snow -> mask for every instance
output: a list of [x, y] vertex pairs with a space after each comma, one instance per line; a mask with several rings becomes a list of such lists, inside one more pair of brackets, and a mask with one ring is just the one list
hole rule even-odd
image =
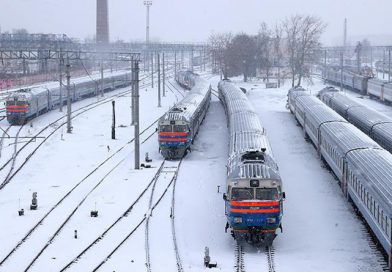
[[[84, 180], [42, 223], [26, 242], [0, 267], [0, 271], [23, 271], [72, 211], [76, 211], [34, 264], [30, 271], [58, 271], [97, 238], [127, 210], [147, 187], [163, 161], [159, 153], [156, 134], [141, 145], [141, 159], [147, 151], [152, 161], [150, 169], [134, 170], [134, 143], [127, 144], [133, 137], [133, 127], [129, 125], [131, 121], [130, 96], [115, 98], [117, 117], [117, 140], [111, 140], [111, 104], [107, 103], [77, 117], [73, 122], [74, 129], [72, 134], [63, 133], [61, 129], [55, 132], [7, 186], [0, 193], [0, 261], [49, 210], [75, 185]], [[312, 145], [304, 140], [301, 128], [297, 126], [294, 118], [285, 107], [288, 84], [279, 89], [265, 89], [262, 83], [237, 83], [248, 89], [248, 97], [258, 113], [267, 133], [282, 176], [287, 199], [284, 204], [283, 233], [279, 233], [274, 243], [276, 271], [383, 271], [377, 261], [379, 253], [373, 249], [363, 223], [356, 216], [351, 205], [345, 200], [334, 177], [325, 169]], [[218, 262], [218, 271], [233, 271], [235, 263], [235, 242], [230, 235], [224, 231], [226, 221], [222, 196], [225, 189], [226, 167], [228, 148], [228, 133], [224, 111], [218, 99], [213, 96], [209, 110], [190, 153], [182, 162], [176, 183], [174, 220], [179, 253], [184, 271], [203, 271], [204, 248], [208, 245], [212, 262]], [[173, 186], [168, 186], [173, 174], [169, 171], [158, 178], [152, 199], [153, 205], [164, 194], [163, 198], [153, 211], [148, 207], [152, 191], [150, 186], [126, 217], [117, 224], [67, 271], [91, 271], [104, 260], [115, 247], [151, 212], [149, 223], [149, 251], [152, 271], [176, 271], [176, 262], [171, 225], [171, 203]], [[101, 267], [99, 271], [146, 271], [145, 221]], [[157, 108], [157, 89], [144, 88], [140, 89], [141, 131], [164, 113], [179, 98], [167, 89], [167, 95], [162, 100], [162, 108]], [[255, 249], [246, 245], [244, 259], [246, 271], [268, 271], [264, 249]], [[63, 115], [55, 110], [32, 121], [33, 127], [24, 126], [21, 135], [34, 135], [44, 126]], [[6, 139], [0, 160], [1, 165], [13, 154], [13, 139]], [[38, 211], [29, 211], [32, 192], [38, 192]], [[215, 89], [219, 78], [203, 73]], [[323, 83], [316, 81], [314, 86], [304, 86], [315, 92], [323, 88]], [[91, 97], [72, 106], [77, 108], [97, 100]], [[154, 126], [141, 137], [141, 142], [156, 130]], [[18, 217], [19, 199], [21, 208], [25, 208], [25, 216]], [[100, 212], [97, 218], [90, 217], [90, 211], [96, 209]], [[28, 147], [20, 157], [25, 158], [32, 149]], [[0, 175], [3, 179], [10, 168], [5, 168]], [[93, 170], [107, 159], [106, 163], [94, 173]], [[372, 104], [384, 106], [373, 100], [364, 99]], [[0, 124], [4, 129], [9, 125], [3, 120]], [[10, 132], [13, 136], [18, 128], [12, 127]], [[78, 230], [78, 238], [74, 239], [74, 230]], [[23, 160], [17, 159], [16, 166], [20, 165]], [[18, 149], [24, 145], [19, 142]], [[42, 140], [38, 139], [34, 147]], [[121, 151], [114, 153], [125, 145]]]

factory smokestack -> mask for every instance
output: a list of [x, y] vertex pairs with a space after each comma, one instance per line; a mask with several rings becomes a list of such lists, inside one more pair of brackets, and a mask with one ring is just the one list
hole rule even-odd
[[96, 23], [97, 21], [96, 28], [96, 42], [99, 43], [109, 43], [109, 31], [108, 10], [108, 0], [97, 0], [97, 16]]

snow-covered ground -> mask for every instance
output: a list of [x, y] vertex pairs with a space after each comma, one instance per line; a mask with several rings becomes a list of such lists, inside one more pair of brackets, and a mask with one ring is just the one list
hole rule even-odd
[[[111, 104], [107, 104], [85, 113], [74, 120], [74, 132], [69, 134], [58, 132], [50, 138], [31, 160], [0, 193], [0, 262], [37, 222], [76, 184], [83, 181], [42, 223], [32, 235], [10, 257], [1, 267], [0, 271], [23, 271], [47, 242], [51, 242], [32, 266], [30, 271], [58, 271], [73, 259], [122, 215], [136, 200], [144, 189], [148, 188], [130, 212], [110, 231], [71, 267], [68, 271], [91, 271], [105, 259], [128, 234], [150, 213], [149, 228], [149, 253], [152, 271], [176, 271], [176, 262], [171, 225], [172, 208], [171, 203], [173, 186], [167, 187], [171, 178], [170, 172], [157, 181], [152, 200], [153, 204], [163, 195], [161, 202], [152, 212], [148, 205], [153, 190], [148, 185], [164, 159], [159, 154], [156, 134], [141, 145], [141, 154], [148, 152], [153, 161], [150, 169], [134, 170], [133, 144], [126, 143], [133, 138], [133, 128], [129, 125], [131, 121], [130, 96], [116, 98], [117, 116], [117, 140], [110, 140]], [[241, 84], [249, 90], [248, 95], [267, 131], [282, 176], [287, 197], [283, 225], [284, 232], [279, 234], [274, 244], [276, 271], [382, 271], [377, 261], [378, 253], [372, 249], [362, 222], [358, 220], [349, 203], [344, 199], [334, 178], [322, 165], [312, 145], [304, 140], [303, 136], [292, 115], [285, 108], [288, 85], [278, 89], [265, 89], [264, 85], [256, 83]], [[208, 113], [196, 139], [191, 153], [186, 156], [181, 165], [176, 185], [174, 219], [180, 258], [184, 271], [203, 271], [204, 247], [209, 246], [212, 261], [218, 263], [217, 271], [233, 271], [235, 262], [235, 242], [229, 234], [224, 232], [226, 222], [222, 197], [225, 185], [226, 163], [228, 148], [228, 134], [224, 111], [218, 99], [213, 97]], [[98, 271], [146, 271], [145, 220], [101, 267]], [[175, 94], [168, 91], [161, 108], [157, 108], [156, 89], [142, 88], [141, 93], [141, 129], [145, 128], [166, 111], [176, 100]], [[264, 250], [246, 248], [244, 258], [246, 271], [268, 271]], [[22, 133], [31, 134], [58, 116], [57, 110], [34, 120], [34, 126], [25, 128]], [[38, 192], [38, 211], [29, 211], [32, 192]], [[12, 154], [11, 140], [7, 140], [0, 163]], [[93, 170], [122, 146], [126, 146], [94, 173]], [[59, 227], [75, 209], [75, 211], [55, 238], [51, 239]], [[211, 78], [206, 74], [215, 89], [218, 81], [218, 77]], [[100, 212], [97, 218], [90, 217], [90, 211], [96, 209]], [[317, 91], [322, 88], [322, 82], [308, 88]], [[19, 218], [17, 211], [21, 208], [25, 208], [25, 216]], [[142, 140], [153, 132], [154, 128], [142, 135]], [[78, 230], [78, 239], [74, 238], [74, 230]], [[3, 120], [0, 125], [6, 127]]]

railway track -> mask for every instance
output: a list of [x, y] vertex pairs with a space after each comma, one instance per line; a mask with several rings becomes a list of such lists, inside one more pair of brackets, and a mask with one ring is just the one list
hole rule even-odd
[[178, 87], [175, 86], [172, 82], [168, 81], [167, 81], [170, 86], [171, 84], [171, 87], [170, 87], [167, 85], [172, 92], [174, 93], [172, 89], [173, 88], [178, 94], [179, 92], [179, 94], [182, 98], [185, 97], [184, 93], [180, 91]]
[[[175, 252], [177, 269], [178, 272], [183, 272], [182, 260], [181, 259], [177, 243], [176, 231], [175, 224], [175, 193], [177, 178], [176, 179], [175, 177], [173, 184], [172, 194], [171, 205], [171, 211], [170, 215], [171, 221], [171, 229], [172, 233], [173, 247]], [[178, 169], [177, 168], [176, 176], [177, 177], [178, 171]]]
[[1, 159], [2, 150], [4, 142], [4, 139], [8, 137], [8, 135], [9, 137], [8, 132], [12, 126], [10, 125], [5, 129], [4, 128], [3, 132], [2, 136], [0, 140], [0, 157]]
[[10, 160], [11, 161], [11, 165], [10, 169], [3, 182], [3, 183], [8, 182], [15, 167], [15, 165], [17, 154], [17, 148], [18, 144], [19, 136], [24, 126], [21, 126], [18, 130], [15, 136], [14, 145], [14, 151], [12, 156]]
[[244, 255], [243, 247], [237, 240], [235, 248], [235, 264], [234, 269], [235, 267], [235, 272], [245, 272]]
[[[153, 179], [151, 180], [149, 185], [154, 184], [162, 184], [159, 186], [166, 185], [160, 188], [163, 190], [153, 205], [153, 202], [149, 202], [149, 206], [146, 212], [135, 227], [125, 233], [123, 232], [121, 237], [123, 237], [121, 240], [115, 243], [115, 247], [110, 251], [108, 255], [104, 256], [101, 262], [92, 269], [92, 271], [98, 271], [117, 251], [140, 227], [143, 223], [147, 222], [148, 219], [152, 214], [164, 197], [168, 191], [170, 187], [174, 184], [177, 178], [178, 173], [182, 161], [172, 162], [164, 161], [164, 165], [159, 169]], [[149, 257], [146, 261], [146, 267], [151, 271], [151, 261]], [[152, 198], [152, 196], [156, 194], [156, 189], [151, 191], [150, 201]], [[79, 260], [76, 257], [72, 262], [67, 265], [73, 264]], [[64, 271], [70, 266], [65, 266], [60, 272]], [[110, 229], [112, 232], [116, 232], [112, 225]], [[149, 251], [149, 246], [147, 243], [146, 247], [146, 251]], [[113, 248], [113, 240], [109, 245]], [[91, 243], [88, 250], [95, 244]], [[105, 236], [109, 230], [109, 229], [105, 231]], [[165, 183], [164, 183], [166, 179], [170, 181]], [[119, 223], [116, 220], [115, 224]], [[124, 218], [118, 218], [121, 220]], [[87, 252], [83, 252], [83, 256], [84, 254]]]
[[[22, 164], [14, 171], [9, 173], [0, 185], [0, 190], [2, 190], [14, 177], [25, 165], [43, 144], [56, 132], [61, 128], [66, 125], [67, 121], [64, 121], [48, 134], [44, 138], [32, 152], [28, 154]], [[87, 112], [100, 106], [111, 102], [113, 98], [123, 97], [133, 92], [132, 90], [128, 90], [112, 96], [106, 97], [103, 99], [89, 104], [72, 111], [72, 115], [71, 120]], [[62, 116], [43, 128], [37, 133], [18, 150], [14, 154], [11, 158], [6, 161], [0, 168], [1, 172], [7, 165], [11, 163], [14, 165], [17, 158], [22, 151], [29, 145], [39, 137], [47, 130], [55, 125], [60, 121], [66, 118], [66, 116]], [[151, 85], [151, 83], [147, 83], [139, 87], [143, 88]], [[148, 76], [140, 80], [142, 81], [150, 79], [149, 78]]]
[[149, 201], [147, 215], [145, 222], [145, 245], [146, 259], [146, 263], [147, 271], [151, 272], [150, 249], [149, 251], [149, 223], [151, 216], [152, 215], [151, 210], [153, 203], [154, 194], [156, 185], [159, 178], [162, 172], [162, 167], [155, 177], [155, 179], [152, 188]]
[[[155, 182], [151, 193], [147, 215], [145, 223], [145, 240], [146, 262], [146, 267], [149, 272], [153, 271], [151, 264], [150, 251], [150, 238], [149, 231], [150, 233], [149, 225], [150, 219], [152, 215], [152, 206], [155, 189], [156, 182]], [[171, 212], [171, 222], [174, 223], [174, 198], [175, 186], [180, 165], [181, 161], [176, 163], [169, 166], [164, 167], [158, 177], [165, 177], [162, 175], [172, 175], [171, 179], [170, 184], [172, 184], [172, 188]], [[177, 242], [176, 244], [174, 225], [172, 225], [172, 232], [175, 252], [176, 258], [176, 265], [178, 271], [183, 271], [181, 261], [179, 260], [179, 256], [177, 248]]]
[[269, 246], [271, 247], [266, 247], [265, 251], [267, 255], [268, 267], [268, 272], [276, 272], [275, 267], [274, 260], [274, 256], [275, 254], [273, 246]]
[[[261, 249], [255, 248], [252, 246], [247, 245], [243, 245], [239, 242], [236, 242], [235, 251], [235, 259], [234, 272], [246, 272], [248, 268], [250, 271], [261, 271], [276, 272], [275, 263], [274, 259], [275, 253], [273, 246], [267, 247]], [[245, 265], [245, 257], [252, 258], [252, 260], [256, 260], [262, 258], [260, 254], [261, 251], [265, 255], [266, 265], [267, 270], [262, 268], [258, 265], [256, 265], [249, 263], [249, 267], [247, 268]], [[248, 246], [249, 253], [244, 249]], [[256, 269], [253, 267], [256, 266]]]
[[[51, 232], [52, 234], [46, 243], [42, 245], [42, 239], [38, 237], [48, 236], [47, 229], [41, 228], [45, 233], [41, 234], [37, 233], [34, 244], [35, 248], [40, 245], [43, 246], [38, 250], [38, 254], [35, 255], [24, 271], [28, 271], [35, 262], [53, 241], [71, 218], [87, 198], [106, 178], [113, 171], [125, 160], [123, 159], [116, 163], [115, 167], [110, 169], [103, 175], [104, 177], [97, 183], [92, 182], [90, 185], [84, 185], [90, 177], [122, 151], [125, 147], [132, 143], [135, 139], [132, 139], [116, 151], [109, 157], [102, 162], [94, 169], [73, 187], [39, 220], [17, 244], [0, 262], [0, 268], [9, 260], [26, 241], [33, 240], [31, 236], [36, 233], [45, 222], [45, 220], [49, 220], [49, 216], [53, 214], [53, 221], [50, 225], [54, 224], [55, 226], [59, 224], [58, 218], [64, 218], [63, 212], [65, 211], [63, 206], [60, 210], [60, 205], [67, 207], [71, 206], [76, 208], [69, 208], [66, 218], [62, 221], [60, 225]], [[80, 191], [86, 191], [79, 202], [75, 205], [71, 198], [73, 192], [77, 190], [80, 186]], [[150, 134], [145, 138], [149, 138], [156, 133], [154, 126], [159, 119], [157, 119], [140, 133], [141, 136], [150, 130]], [[72, 203], [65, 203], [68, 201]], [[30, 247], [29, 251], [31, 251]]]

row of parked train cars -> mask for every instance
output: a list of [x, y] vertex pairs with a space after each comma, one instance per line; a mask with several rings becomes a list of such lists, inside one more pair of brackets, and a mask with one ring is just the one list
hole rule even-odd
[[[48, 87], [44, 86], [33, 87], [21, 89], [11, 93], [6, 99], [6, 113], [8, 122], [12, 125], [20, 125], [24, 124], [29, 120], [36, 117], [41, 114], [60, 106], [61, 103], [65, 104], [67, 100], [66, 89], [64, 86], [62, 89], [62, 96], [60, 96], [60, 88], [59, 84], [50, 84]], [[101, 79], [96, 75], [94, 80], [89, 77], [80, 78], [71, 81], [71, 102], [72, 102], [96, 95], [101, 87]], [[124, 70], [104, 75], [103, 82], [103, 89], [105, 92], [113, 90], [118, 88], [125, 87], [131, 84], [131, 72]]]
[[[391, 144], [391, 122], [383, 123], [381, 115], [361, 105], [355, 104], [333, 88], [328, 87], [320, 92], [320, 97], [325, 103], [301, 88], [292, 88], [288, 94], [288, 106], [298, 122], [302, 126], [304, 135], [316, 148], [320, 156], [330, 168], [336, 177], [345, 197], [352, 202], [358, 211], [363, 217], [391, 260], [392, 228], [392, 154], [382, 147], [388, 148]], [[372, 139], [379, 140], [379, 144]], [[330, 105], [333, 109], [326, 106]]]
[[[226, 231], [230, 228], [232, 236], [238, 240], [244, 240], [252, 244], [270, 246], [276, 235], [276, 231], [281, 225], [283, 210], [283, 202], [285, 195], [282, 191], [282, 181], [264, 130], [256, 113], [244, 93], [238, 88], [228, 82], [222, 81], [219, 85], [219, 97], [225, 109], [229, 130], [229, 156], [227, 166], [227, 184], [224, 196], [225, 204], [225, 212], [227, 219]], [[162, 155], [167, 159], [181, 159], [191, 149], [191, 145], [206, 114], [210, 103], [211, 93], [211, 88], [207, 81], [202, 79], [196, 74], [189, 71], [182, 71], [176, 74], [176, 82], [185, 88], [190, 90], [186, 97], [169, 110], [159, 121], [158, 126], [159, 138], [159, 148]]]
[[377, 98], [388, 103], [392, 103], [392, 83], [384, 80], [373, 78], [368, 77], [360, 75], [347, 71], [343, 71], [330, 68], [323, 71], [323, 78], [328, 82], [338, 86], [342, 83], [343, 87], [359, 92], [360, 94], [367, 95]]

